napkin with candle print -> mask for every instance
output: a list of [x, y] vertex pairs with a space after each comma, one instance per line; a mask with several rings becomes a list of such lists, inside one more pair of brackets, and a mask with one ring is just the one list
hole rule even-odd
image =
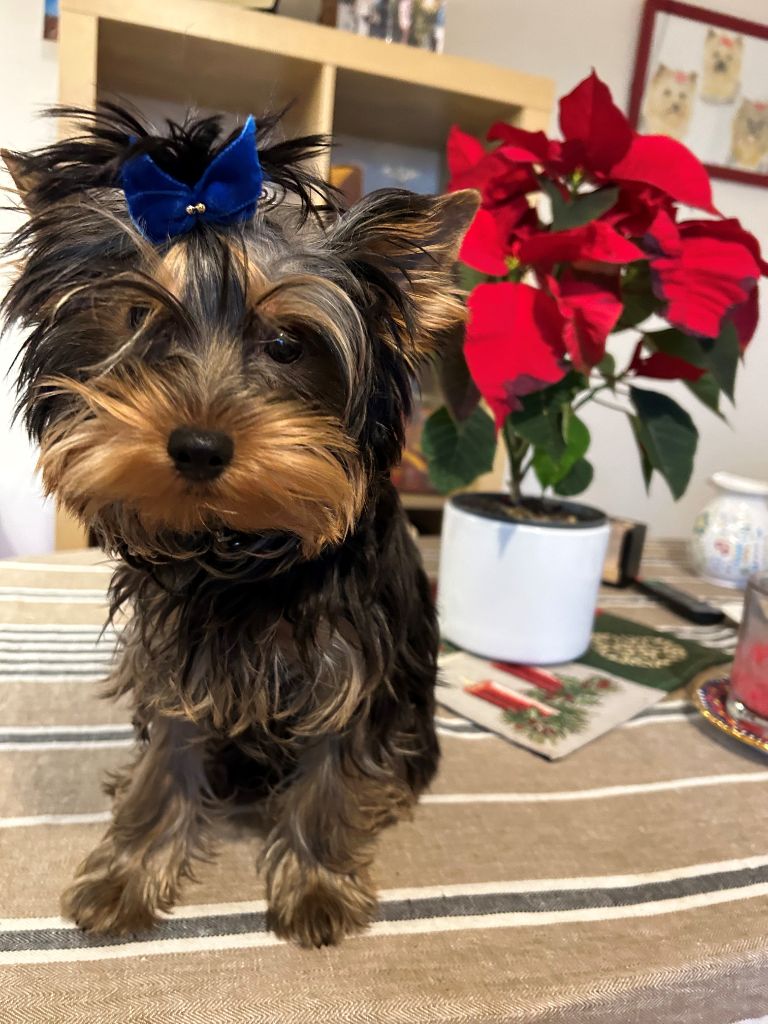
[[612, 673], [579, 663], [570, 663], [546, 669], [492, 662], [460, 651], [443, 654], [440, 659], [441, 684], [436, 695], [439, 702], [450, 710], [511, 741], [554, 760], [563, 757], [663, 699], [665, 694], [662, 690], [633, 682]]

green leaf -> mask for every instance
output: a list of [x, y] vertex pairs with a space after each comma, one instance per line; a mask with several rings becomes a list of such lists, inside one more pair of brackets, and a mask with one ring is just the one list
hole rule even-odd
[[489, 275], [470, 267], [466, 264], [459, 262], [457, 265], [457, 272], [459, 288], [467, 292], [471, 292], [478, 285], [494, 279]]
[[733, 403], [736, 374], [741, 352], [738, 335], [733, 322], [727, 321], [724, 325], [717, 339], [706, 339], [701, 343], [707, 358], [707, 366], [720, 388]]
[[631, 421], [638, 444], [647, 461], [643, 466], [647, 486], [652, 470], [658, 470], [666, 480], [675, 499], [679, 499], [685, 491], [691, 477], [698, 438], [698, 433], [689, 414], [672, 399], [661, 393], [630, 387], [630, 397], [637, 414]]
[[734, 324], [726, 321], [717, 339], [704, 339], [687, 335], [676, 329], [667, 330], [646, 335], [642, 340], [646, 348], [682, 359], [694, 366], [709, 372], [720, 389], [733, 401], [736, 375], [741, 352], [738, 336]]
[[437, 368], [440, 387], [447, 407], [454, 420], [462, 422], [470, 416], [480, 403], [481, 395], [470, 374], [463, 351], [464, 337], [464, 325], [459, 325], [446, 335], [443, 353]]
[[556, 404], [551, 404], [540, 408], [530, 407], [509, 415], [508, 420], [514, 433], [521, 437], [536, 448], [548, 452], [555, 458], [566, 448], [562, 433], [560, 419], [560, 406]]
[[663, 303], [654, 295], [652, 284], [649, 263], [642, 261], [638, 261], [629, 265], [622, 278], [621, 297], [624, 308], [614, 330], [618, 331], [635, 326], [653, 314], [660, 311]]
[[675, 328], [649, 334], [644, 336], [643, 341], [645, 347], [655, 352], [660, 352], [683, 360], [700, 369], [708, 369], [707, 353], [702, 344], [702, 339], [687, 335]]
[[422, 450], [428, 464], [430, 479], [439, 492], [447, 493], [470, 484], [476, 477], [492, 468], [496, 446], [496, 433], [493, 419], [479, 405], [466, 420], [460, 423], [454, 421], [445, 407], [440, 408], [429, 417], [424, 426], [421, 442]]
[[561, 452], [555, 455], [541, 448], [536, 449], [533, 460], [533, 468], [543, 488], [554, 486], [567, 477], [576, 463], [582, 460], [590, 444], [590, 434], [585, 424], [566, 406], [563, 410], [563, 438], [564, 446]]
[[651, 484], [653, 473], [653, 467], [644, 445], [640, 429], [641, 425], [636, 416], [628, 415], [637, 446], [641, 461], [641, 468], [646, 490], [648, 492]]
[[612, 379], [616, 375], [616, 361], [613, 355], [606, 352], [601, 361], [597, 364], [596, 368], [605, 379]]
[[576, 197], [569, 202], [561, 197], [557, 207], [553, 201], [553, 219], [551, 227], [554, 231], [567, 230], [583, 226], [597, 219], [613, 207], [617, 200], [619, 192], [618, 188], [613, 187], [596, 190]]
[[721, 392], [716, 380], [711, 373], [707, 372], [696, 381], [684, 381], [685, 385], [691, 392], [696, 397], [706, 406], [718, 416], [725, 421], [725, 417], [720, 409], [720, 396]]
[[567, 206], [568, 202], [555, 182], [544, 176], [537, 176], [542, 192], [546, 195], [550, 202], [552, 214], [552, 226], [553, 230], [557, 230], [555, 226]]
[[587, 460], [582, 458], [574, 464], [566, 476], [554, 485], [554, 491], [559, 495], [566, 497], [574, 496], [583, 492], [591, 484], [594, 474], [593, 465]]
[[565, 444], [562, 425], [562, 408], [570, 406], [574, 397], [588, 386], [588, 379], [582, 374], [571, 370], [562, 380], [547, 388], [532, 393], [521, 398], [522, 409], [509, 415], [507, 422], [512, 432], [518, 435], [537, 448], [543, 448], [555, 457], [565, 449]]

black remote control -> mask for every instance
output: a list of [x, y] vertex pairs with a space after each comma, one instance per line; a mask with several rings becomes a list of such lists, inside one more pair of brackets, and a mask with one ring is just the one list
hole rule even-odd
[[669, 585], [661, 580], [651, 579], [639, 579], [635, 581], [637, 588], [681, 616], [697, 624], [704, 625], [713, 625], [723, 622], [725, 618], [725, 613], [715, 606], [698, 600], [692, 596]]

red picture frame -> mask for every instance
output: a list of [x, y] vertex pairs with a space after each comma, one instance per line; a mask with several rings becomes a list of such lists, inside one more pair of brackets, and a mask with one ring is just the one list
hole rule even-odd
[[[629, 105], [629, 117], [634, 127], [639, 126], [650, 57], [659, 15], [671, 15], [746, 36], [768, 41], [768, 24], [763, 24], [716, 12], [709, 9], [674, 0], [646, 0], [636, 52], [634, 73], [632, 82]], [[768, 187], [768, 173], [756, 172], [705, 162], [705, 166], [711, 177], [757, 186]]]

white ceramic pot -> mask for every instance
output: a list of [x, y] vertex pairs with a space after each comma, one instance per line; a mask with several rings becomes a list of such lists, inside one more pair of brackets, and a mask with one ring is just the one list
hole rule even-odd
[[768, 483], [737, 476], [723, 472], [713, 474], [710, 482], [718, 489], [718, 493], [695, 520], [691, 545], [691, 556], [694, 569], [704, 577], [720, 585], [743, 589], [751, 575], [768, 568]]
[[578, 519], [573, 524], [559, 523], [516, 522], [483, 508], [483, 501], [497, 496], [485, 494], [461, 494], [449, 500], [444, 508], [438, 598], [441, 630], [446, 639], [471, 652], [496, 660], [534, 664], [557, 664], [579, 657], [588, 648], [610, 529], [606, 517], [594, 509], [566, 502], [561, 505]]

